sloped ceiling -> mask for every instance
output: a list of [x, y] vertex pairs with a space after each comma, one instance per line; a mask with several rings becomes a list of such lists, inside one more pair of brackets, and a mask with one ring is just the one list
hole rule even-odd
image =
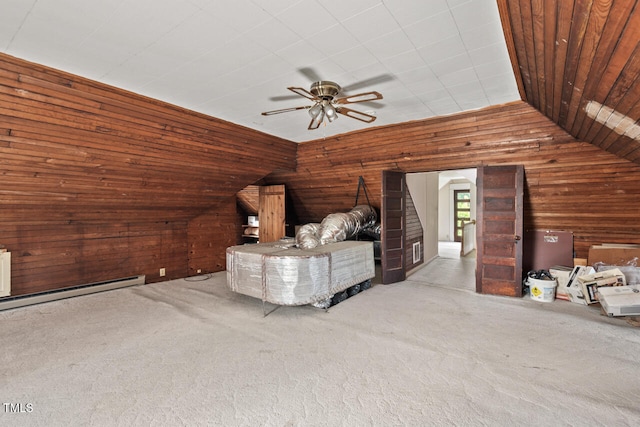
[[[369, 127], [393, 124], [450, 114], [523, 99], [579, 140], [586, 141], [633, 162], [640, 163], [640, 8], [637, 0], [352, 0], [152, 0], [89, 2], [82, 0], [4, 0], [0, 17], [0, 50], [11, 55], [103, 82], [296, 142], [319, 139]], [[378, 117], [372, 125], [344, 117], [315, 131], [306, 130], [310, 120], [305, 110], [264, 117], [262, 111], [309, 105], [311, 101], [287, 91], [288, 86], [308, 88], [315, 79], [334, 80], [347, 89], [347, 95], [375, 89], [385, 96], [381, 101], [353, 105]]]
[[[296, 142], [307, 141], [371, 127], [404, 122], [476, 109], [520, 99], [512, 69], [495, 0], [116, 0], [99, 2], [82, 0], [3, 0], [0, 15], [0, 51], [24, 59], [115, 86]], [[306, 130], [311, 119], [305, 110], [263, 117], [263, 111], [310, 105], [310, 101], [287, 90], [290, 85], [307, 89], [318, 78], [337, 82], [351, 95], [367, 91], [380, 91], [385, 99], [372, 103], [354, 104], [352, 108], [374, 114], [378, 118], [372, 125], [344, 117], [314, 131]]]
[[586, 141], [633, 162], [640, 163], [640, 127], [638, 123], [640, 116], [640, 5], [638, 1], [586, 0], [500, 0], [499, 4], [522, 98], [579, 140]]

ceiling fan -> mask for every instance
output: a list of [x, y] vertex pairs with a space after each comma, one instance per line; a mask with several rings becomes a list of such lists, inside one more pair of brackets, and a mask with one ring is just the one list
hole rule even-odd
[[[368, 123], [372, 122], [376, 119], [375, 115], [354, 110], [344, 106], [348, 104], [373, 101], [382, 99], [383, 97], [379, 92], [373, 91], [361, 93], [349, 96], [339, 96], [343, 90], [336, 82], [318, 80], [311, 84], [310, 91], [300, 87], [288, 87], [287, 89], [314, 102], [312, 105], [288, 108], [264, 112], [261, 114], [266, 116], [304, 109], [307, 110], [312, 119], [307, 129], [312, 130], [317, 129], [323, 123], [325, 118], [330, 122], [332, 122], [337, 119], [339, 114]], [[389, 77], [380, 75], [376, 80], [380, 81]], [[309, 69], [301, 69], [302, 72], [310, 73]], [[354, 88], [357, 85], [349, 85]]]

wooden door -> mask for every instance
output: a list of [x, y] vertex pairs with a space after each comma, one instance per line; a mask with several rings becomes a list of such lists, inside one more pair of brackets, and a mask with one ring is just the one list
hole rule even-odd
[[462, 242], [464, 224], [471, 221], [471, 195], [470, 190], [454, 190], [454, 198], [453, 202], [454, 206], [454, 242]]
[[392, 171], [383, 171], [382, 176], [381, 232], [381, 264], [382, 284], [388, 284], [403, 281], [406, 277], [405, 264], [404, 260], [405, 256], [405, 178], [404, 172]]
[[284, 237], [286, 233], [285, 228], [285, 185], [272, 185], [270, 186], [261, 186], [259, 189], [259, 212], [258, 216], [259, 224], [259, 239], [260, 243], [264, 243], [276, 241]]
[[522, 165], [512, 166], [490, 166], [478, 168], [477, 187], [478, 191], [477, 228], [477, 252], [476, 289], [478, 293], [512, 296], [522, 296], [522, 249], [523, 213], [522, 215], [524, 170]]

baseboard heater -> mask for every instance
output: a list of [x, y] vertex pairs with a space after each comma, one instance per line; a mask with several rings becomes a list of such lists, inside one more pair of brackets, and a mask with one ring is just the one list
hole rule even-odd
[[81, 285], [74, 286], [48, 291], [12, 297], [0, 298], [0, 311], [36, 304], [74, 297], [121, 288], [144, 284], [146, 276], [144, 275], [135, 276]]

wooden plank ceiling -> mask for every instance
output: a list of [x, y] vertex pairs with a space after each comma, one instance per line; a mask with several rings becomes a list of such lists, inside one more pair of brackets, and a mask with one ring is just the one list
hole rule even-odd
[[620, 1], [604, 0], [497, 0], [508, 46], [522, 98], [579, 140], [589, 142], [603, 149], [640, 165], [640, 75], [640, 5], [638, 0]]

